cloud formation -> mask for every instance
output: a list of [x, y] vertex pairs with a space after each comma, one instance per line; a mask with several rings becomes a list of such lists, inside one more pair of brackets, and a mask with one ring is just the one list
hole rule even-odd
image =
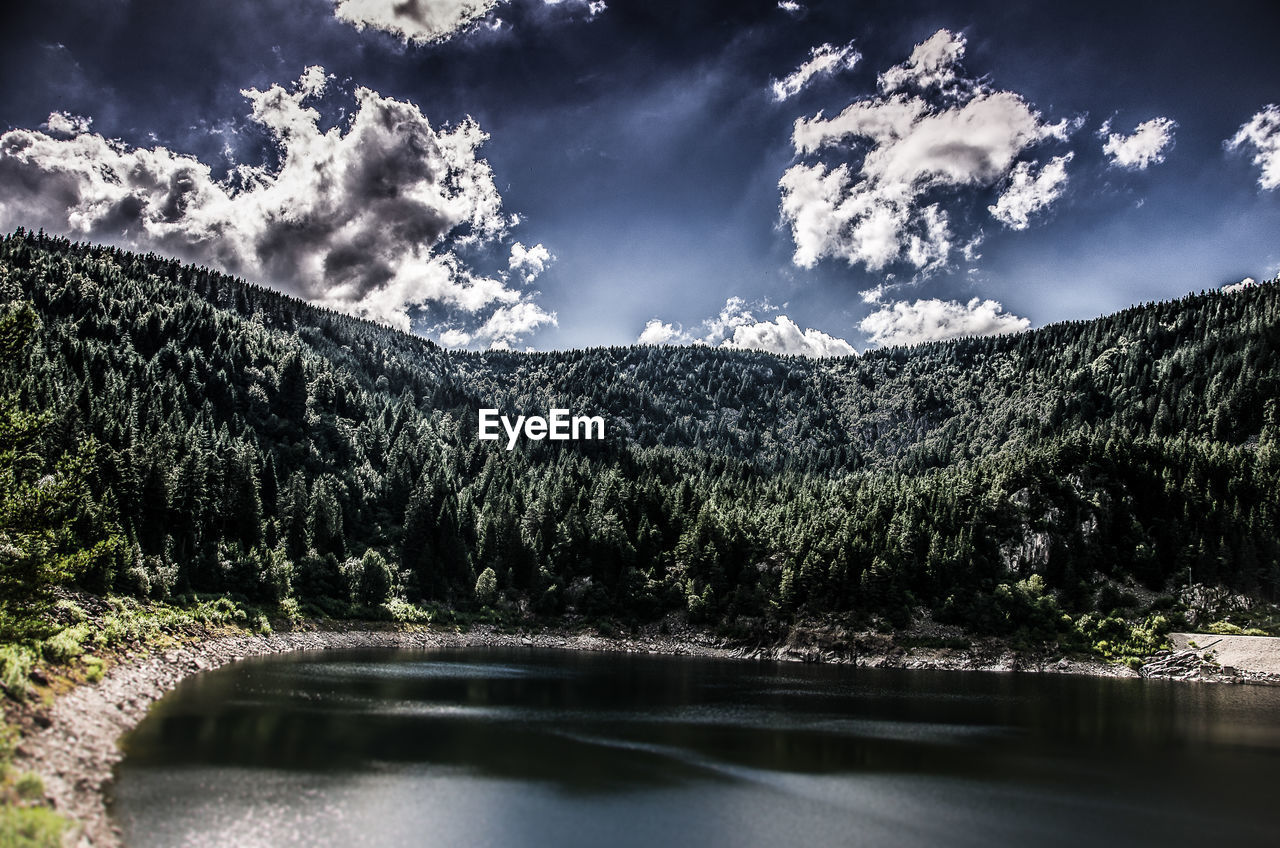
[[637, 344], [648, 345], [657, 345], [681, 343], [683, 334], [680, 328], [672, 323], [663, 322], [657, 318], [649, 320], [637, 340]]
[[910, 303], [903, 301], [887, 305], [863, 319], [858, 328], [868, 335], [871, 343], [878, 346], [912, 345], [928, 341], [943, 340], [967, 336], [999, 335], [1024, 331], [1030, 326], [1030, 320], [1004, 312], [1001, 304], [993, 300], [980, 300], [976, 297], [965, 303], [935, 299], [916, 300]]
[[1066, 120], [1050, 125], [1016, 92], [994, 90], [983, 81], [964, 76], [959, 64], [967, 44], [963, 36], [944, 29], [916, 47], [907, 61], [880, 74], [878, 94], [856, 100], [835, 117], [798, 118], [791, 138], [796, 156], [805, 157], [826, 153], [845, 162], [796, 162], [780, 179], [782, 220], [789, 225], [795, 247], [793, 263], [807, 269], [829, 256], [875, 272], [902, 262], [924, 274], [945, 266], [957, 242], [944, 202], [972, 190], [988, 189], [1014, 176], [1019, 155], [1047, 140], [1064, 140], [1072, 127]]
[[1064, 192], [1067, 181], [1066, 166], [1075, 155], [1070, 152], [1062, 156], [1053, 157], [1034, 177], [1031, 170], [1034, 163], [1020, 162], [1013, 168], [1008, 185], [995, 204], [988, 207], [988, 211], [999, 221], [1014, 230], [1024, 230], [1029, 226], [1029, 216], [1053, 203]]
[[1257, 113], [1247, 122], [1241, 126], [1236, 134], [1226, 142], [1228, 149], [1234, 150], [1246, 145], [1254, 147], [1255, 153], [1252, 162], [1262, 170], [1257, 183], [1263, 190], [1273, 190], [1280, 187], [1280, 107], [1272, 103]]
[[1144, 170], [1151, 165], [1163, 162], [1166, 150], [1173, 143], [1173, 132], [1177, 124], [1169, 118], [1159, 117], [1138, 124], [1131, 136], [1110, 132], [1110, 120], [1104, 123], [1099, 133], [1105, 140], [1102, 148], [1113, 166], [1137, 170]]
[[[351, 24], [361, 31], [368, 27], [389, 33], [407, 43], [428, 44], [444, 41], [482, 26], [495, 32], [507, 26], [495, 13], [496, 7], [508, 5], [513, 0], [334, 0], [334, 16]], [[584, 12], [589, 19], [608, 9], [605, 0], [542, 0], [542, 6]]]
[[530, 283], [545, 270], [554, 259], [550, 252], [541, 244], [528, 248], [518, 241], [512, 245], [508, 263], [510, 270], [521, 275], [526, 283]]
[[1238, 282], [1225, 285], [1220, 288], [1221, 292], [1227, 294], [1234, 293], [1248, 289], [1257, 285], [1257, 281], [1251, 277], [1247, 276]]
[[812, 357], [830, 357], [856, 355], [856, 350], [846, 341], [813, 328], [803, 329], [787, 316], [779, 314], [773, 321], [756, 319], [754, 311], [779, 311], [766, 302], [751, 304], [739, 297], [730, 297], [717, 315], [703, 320], [693, 331], [686, 331], [677, 324], [664, 322], [656, 318], [649, 320], [636, 341], [640, 344], [692, 344], [764, 351], [785, 355], [800, 355]]
[[[499, 318], [491, 338], [507, 338], [509, 326], [538, 326], [528, 295], [509, 285], [505, 274], [492, 277], [477, 274], [458, 257], [457, 249], [483, 247], [502, 240], [509, 227], [489, 164], [476, 153], [488, 136], [470, 119], [451, 129], [435, 129], [415, 105], [356, 88], [356, 107], [347, 128], [319, 129], [320, 114], [308, 104], [328, 85], [324, 69], [312, 65], [289, 90], [276, 84], [264, 91], [245, 89], [253, 120], [268, 130], [280, 151], [278, 168], [239, 166], [224, 180], [213, 180], [208, 164], [162, 147], [135, 149], [87, 131], [87, 123], [57, 123], [66, 139], [23, 128], [0, 135], [0, 228], [23, 226], [176, 255], [274, 286], [318, 304], [409, 330], [412, 310], [431, 305], [467, 325], [491, 321], [498, 312], [520, 309], [522, 324]], [[520, 271], [541, 260], [540, 245], [525, 252]], [[539, 323], [554, 323], [554, 316], [543, 312]]]
[[855, 49], [852, 41], [842, 47], [836, 47], [828, 42], [811, 49], [810, 58], [784, 79], [773, 81], [771, 85], [775, 101], [782, 102], [799, 93], [817, 77], [827, 77], [843, 70], [852, 70], [863, 57]]
[[351, 24], [361, 31], [369, 27], [390, 33], [408, 42], [429, 43], [444, 40], [480, 21], [502, 0], [335, 0], [334, 16]]
[[55, 111], [49, 115], [47, 122], [41, 126], [48, 132], [55, 135], [72, 136], [88, 132], [92, 124], [92, 119], [84, 116], [74, 115], [64, 111]]
[[512, 304], [501, 306], [494, 310], [480, 326], [470, 331], [455, 328], [447, 329], [439, 335], [440, 341], [447, 346], [458, 347], [474, 344], [482, 344], [492, 349], [509, 349], [522, 338], [545, 324], [556, 325], [558, 321], [554, 313], [549, 313], [528, 299], [522, 299]]
[[813, 328], [803, 329], [785, 315], [779, 315], [773, 322], [763, 321], [735, 327], [732, 337], [721, 344], [730, 348], [756, 350], [788, 355], [799, 355], [818, 358], [856, 355], [856, 350], [846, 341]]

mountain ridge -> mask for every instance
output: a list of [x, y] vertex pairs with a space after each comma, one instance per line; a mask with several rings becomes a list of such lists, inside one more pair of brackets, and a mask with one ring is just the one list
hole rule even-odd
[[[901, 623], [922, 611], [979, 631], [1097, 642], [1099, 622], [1132, 613], [1145, 623], [1162, 612], [1114, 606], [1102, 586], [1132, 584], [1171, 598], [1188, 567], [1208, 583], [1272, 596], [1280, 585], [1277, 435], [1280, 370], [1280, 286], [1262, 285], [1230, 294], [1208, 292], [1009, 336], [959, 339], [824, 361], [712, 348], [630, 346], [554, 352], [459, 352], [178, 261], [18, 231], [0, 241], [0, 293], [35, 314], [26, 353], [5, 369], [3, 384], [19, 406], [49, 418], [39, 437], [45, 464], [14, 478], [28, 488], [86, 445], [77, 518], [84, 545], [113, 539], [112, 549], [68, 578], [77, 586], [160, 598], [190, 592], [230, 593], [259, 603], [306, 602], [330, 608], [400, 602], [649, 620], [674, 613], [727, 626], [832, 614]], [[474, 438], [480, 405], [521, 413], [560, 407], [607, 417], [605, 442], [522, 444], [515, 452]]]

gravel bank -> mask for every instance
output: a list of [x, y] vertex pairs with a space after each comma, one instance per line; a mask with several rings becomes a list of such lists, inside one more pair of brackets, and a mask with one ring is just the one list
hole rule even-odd
[[745, 659], [843, 663], [873, 667], [1055, 672], [1113, 676], [1134, 676], [1127, 668], [1093, 662], [1061, 659], [1029, 662], [1009, 652], [996, 642], [976, 643], [967, 649], [903, 649], [889, 637], [866, 634], [795, 633], [782, 646], [734, 647], [699, 633], [615, 638], [566, 632], [498, 633], [484, 627], [469, 631], [340, 629], [286, 632], [267, 635], [226, 635], [127, 659], [112, 667], [99, 683], [82, 685], [59, 698], [27, 731], [17, 753], [17, 768], [41, 774], [50, 803], [79, 824], [68, 843], [80, 846], [119, 846], [120, 834], [111, 821], [104, 800], [104, 790], [121, 755], [116, 741], [143, 718], [150, 705], [185, 677], [248, 657], [296, 651], [352, 648], [517, 647], [635, 652]]
[[1193, 643], [1205, 658], [1225, 669], [1269, 675], [1280, 675], [1280, 638], [1264, 636], [1226, 636], [1204, 633], [1172, 633], [1169, 638], [1174, 651], [1187, 650]]

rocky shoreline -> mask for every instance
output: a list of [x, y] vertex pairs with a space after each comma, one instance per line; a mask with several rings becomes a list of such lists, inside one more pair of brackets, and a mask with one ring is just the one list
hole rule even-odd
[[437, 629], [377, 629], [366, 625], [335, 629], [298, 630], [261, 635], [236, 633], [195, 640], [180, 646], [122, 657], [97, 684], [84, 684], [57, 698], [52, 706], [35, 714], [16, 753], [16, 767], [42, 775], [48, 803], [77, 824], [67, 843], [80, 846], [120, 846], [120, 834], [110, 818], [106, 797], [114, 766], [122, 757], [117, 740], [144, 717], [150, 705], [188, 676], [249, 657], [298, 651], [361, 648], [518, 647], [546, 649], [632, 652], [770, 661], [830, 662], [872, 667], [1051, 672], [1135, 678], [1128, 668], [1089, 660], [1049, 659], [1034, 661], [1016, 655], [994, 640], [963, 648], [901, 648], [891, 637], [866, 634], [857, 639], [833, 639], [819, 632], [794, 633], [782, 645], [741, 646], [694, 631], [674, 635], [655, 631], [637, 636], [612, 637], [564, 630], [506, 633], [480, 626], [465, 632]]

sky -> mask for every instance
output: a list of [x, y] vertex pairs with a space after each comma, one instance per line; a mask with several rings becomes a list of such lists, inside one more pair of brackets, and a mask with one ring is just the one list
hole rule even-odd
[[10, 8], [0, 43], [0, 230], [25, 227], [181, 257], [456, 347], [547, 350], [636, 343], [703, 344], [832, 357], [955, 336], [1014, 332], [1280, 274], [1280, 9], [1273, 2], [1206, 4], [1159, 2], [1100, 3], [532, 0], [55, 0]]

